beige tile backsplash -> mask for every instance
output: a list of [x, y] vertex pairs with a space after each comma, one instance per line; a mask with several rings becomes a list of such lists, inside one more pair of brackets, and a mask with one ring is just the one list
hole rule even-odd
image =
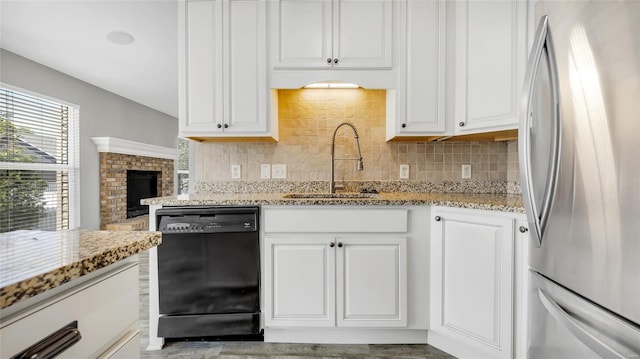
[[[287, 168], [287, 180], [300, 181], [329, 180], [331, 137], [337, 125], [346, 121], [351, 123], [358, 129], [364, 165], [364, 171], [356, 171], [356, 162], [349, 160], [336, 161], [335, 180], [399, 180], [399, 164], [410, 164], [410, 180], [431, 181], [461, 181], [461, 164], [472, 164], [472, 181], [518, 181], [517, 141], [501, 142], [385, 142], [385, 90], [346, 89], [342, 90], [302, 89], [298, 90], [278, 90], [280, 143], [262, 143], [240, 142], [236, 143], [204, 142], [196, 144], [196, 181], [226, 181], [231, 179], [230, 168], [232, 164], [240, 164], [242, 171], [242, 181], [260, 181], [260, 164], [285, 164]], [[335, 150], [336, 158], [353, 158], [357, 154], [353, 133], [349, 127], [343, 126], [337, 136]]]

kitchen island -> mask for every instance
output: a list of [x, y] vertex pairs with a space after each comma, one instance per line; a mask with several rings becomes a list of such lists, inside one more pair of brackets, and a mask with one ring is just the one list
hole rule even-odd
[[72, 230], [68, 231], [16, 231], [0, 235], [0, 357], [10, 357], [14, 355], [53, 333], [57, 333], [69, 339], [63, 357], [129, 357], [138, 350], [138, 261], [137, 254], [161, 244], [161, 235], [157, 232], [117, 232]]

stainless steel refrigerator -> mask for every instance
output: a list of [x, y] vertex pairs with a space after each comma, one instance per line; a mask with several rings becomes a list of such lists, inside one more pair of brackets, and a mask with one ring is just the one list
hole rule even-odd
[[527, 357], [532, 358], [640, 358], [640, 1], [542, 1], [535, 4], [535, 20], [539, 22], [530, 56], [520, 111], [519, 147], [521, 184], [531, 237], [529, 249], [529, 315]]

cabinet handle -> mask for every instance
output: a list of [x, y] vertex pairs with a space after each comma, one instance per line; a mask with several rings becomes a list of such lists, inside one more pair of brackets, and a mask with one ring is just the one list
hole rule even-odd
[[435, 216], [434, 220], [435, 218], [435, 222], [436, 220], [437, 222], [441, 221], [442, 218], [439, 216]]
[[524, 226], [520, 226], [519, 229], [519, 230], [521, 233], [525, 233], [528, 232], [528, 228]]
[[223, 126], [225, 129], [229, 127], [229, 125], [225, 123]]
[[68, 349], [76, 343], [82, 338], [80, 331], [78, 329], [78, 321], [74, 321], [28, 348], [12, 357], [16, 359], [25, 358], [53, 358]]
[[327, 63], [330, 64], [331, 64], [332, 60], [331, 58], [327, 58]]
[[466, 126], [465, 125], [465, 122], [459, 122], [459, 126], [462, 127]]
[[222, 126], [221, 124], [217, 124], [217, 128], [219, 129], [223, 127]]
[[335, 243], [333, 242], [332, 242], [328, 245], [332, 248], [335, 247]]
[[334, 64], [338, 64], [339, 61], [338, 58], [334, 58], [333, 60]]
[[406, 128], [406, 123], [402, 123], [401, 126], [402, 128]]
[[343, 247], [343, 243], [342, 242], [338, 242], [338, 247], [341, 248]]

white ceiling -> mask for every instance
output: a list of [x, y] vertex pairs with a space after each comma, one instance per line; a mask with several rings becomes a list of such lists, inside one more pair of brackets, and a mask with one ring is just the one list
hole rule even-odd
[[[178, 87], [177, 0], [81, 0], [71, 1], [49, 0], [42, 1], [20, 0], [0, 0], [0, 47], [79, 79], [177, 118], [178, 108]], [[133, 35], [135, 41], [128, 45], [118, 45], [107, 40], [107, 34], [115, 30], [124, 31]]]

